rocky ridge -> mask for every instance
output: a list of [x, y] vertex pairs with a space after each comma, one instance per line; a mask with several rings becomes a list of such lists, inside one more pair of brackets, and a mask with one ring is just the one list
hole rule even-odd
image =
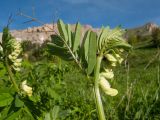
[[[58, 34], [59, 34], [58, 31], [57, 24], [46, 24], [42, 26], [34, 27], [30, 28], [30, 27], [26, 29], [22, 30], [12, 30], [11, 33], [16, 39], [20, 41], [24, 41], [27, 40], [33, 42], [31, 43], [36, 43], [41, 44], [45, 42], [47, 40], [51, 41], [49, 40], [51, 40], [51, 35], [53, 35], [57, 33]], [[97, 31], [99, 30], [91, 27], [93, 26], [87, 25], [83, 25], [82, 30], [82, 37], [87, 30], [92, 29], [93, 31]], [[75, 25], [71, 25], [71, 29], [73, 30], [75, 29]]]

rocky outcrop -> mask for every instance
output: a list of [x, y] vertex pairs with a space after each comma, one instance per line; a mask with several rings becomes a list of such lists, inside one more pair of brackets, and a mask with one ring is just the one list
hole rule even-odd
[[126, 35], [125, 35], [127, 39], [130, 35], [132, 35], [144, 36], [151, 35], [154, 30], [160, 27], [154, 23], [153, 23], [150, 22], [142, 26], [130, 29], [127, 29]]
[[[11, 33], [18, 41], [31, 41], [33, 43], [41, 44], [48, 40], [49, 42], [51, 39], [51, 35], [55, 34], [59, 34], [58, 31], [57, 24], [44, 24], [46, 25], [35, 27], [28, 27], [27, 29], [21, 30], [12, 30]], [[94, 31], [98, 31], [98, 29], [91, 28], [93, 27], [89, 25], [83, 25], [82, 32], [82, 37], [86, 31], [90, 29], [92, 29]], [[71, 25], [71, 29], [73, 30], [75, 29], [75, 25]], [[0, 34], [1, 36], [2, 34], [2, 33]]]

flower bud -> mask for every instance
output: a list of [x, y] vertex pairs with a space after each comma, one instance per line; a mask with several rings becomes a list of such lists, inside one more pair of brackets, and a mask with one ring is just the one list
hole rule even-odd
[[12, 62], [17, 59], [17, 57], [12, 55], [9, 55], [8, 57]]
[[19, 54], [14, 51], [14, 52], [11, 53], [12, 56], [18, 57]]
[[22, 59], [18, 58], [20, 59], [16, 59], [15, 62], [22, 62]]
[[16, 71], [20, 71], [21, 69], [19, 67], [12, 65], [12, 68]]
[[120, 52], [124, 52], [124, 49], [120, 48], [119, 50]]
[[119, 54], [115, 54], [116, 59], [117, 58], [120, 58], [120, 55]]
[[121, 64], [122, 63], [124, 59], [122, 58], [121, 58], [117, 61]]
[[113, 71], [111, 70], [113, 69], [105, 69], [105, 72], [100, 73], [100, 76], [102, 76], [106, 78], [107, 79], [113, 79], [114, 75]]
[[20, 54], [21, 50], [20, 49], [16, 49], [14, 52], [17, 54]]
[[115, 56], [117, 59], [120, 65], [123, 61], [123, 59], [119, 54], [115, 54]]
[[111, 66], [115, 67], [116, 66], [116, 62], [112, 62], [111, 65]]
[[114, 56], [110, 54], [106, 54], [105, 57], [111, 62], [116, 62], [117, 61], [115, 57]]
[[20, 67], [21, 66], [21, 62], [14, 62], [13, 65], [17, 67]]

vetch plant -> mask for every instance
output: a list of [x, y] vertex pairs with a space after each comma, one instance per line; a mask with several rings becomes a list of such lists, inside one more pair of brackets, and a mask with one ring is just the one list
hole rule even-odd
[[[0, 85], [1, 83], [0, 92], [0, 119], [5, 120], [17, 120], [21, 119], [34, 120], [43, 120], [47, 116], [49, 115], [56, 119], [56, 117], [54, 113], [56, 110], [56, 114], [58, 114], [59, 108], [59, 106], [55, 106], [55, 101], [57, 102], [60, 98], [59, 94], [57, 94], [55, 89], [56, 85], [60, 87], [61, 84], [56, 82], [55, 80], [57, 80], [61, 79], [63, 71], [58, 68], [54, 63], [51, 64], [41, 63], [35, 66], [33, 66], [28, 60], [26, 64], [25, 62], [27, 61], [22, 61], [21, 55], [22, 51], [21, 42], [19, 42], [13, 37], [9, 31], [8, 27], [5, 27], [3, 31], [2, 41], [0, 43], [0, 72], [4, 72], [5, 73], [1, 74]], [[50, 84], [53, 83], [55, 84]]]
[[[101, 99], [100, 88], [101, 86], [103, 92], [107, 94], [107, 95], [114, 96], [118, 94], [118, 90], [112, 88], [109, 82], [109, 80], [113, 79], [114, 78], [114, 74], [112, 69], [118, 64], [122, 63], [123, 59], [123, 57], [121, 57], [122, 52], [131, 48], [131, 46], [125, 41], [123, 37], [122, 37], [124, 32], [123, 30], [119, 28], [111, 29], [109, 27], [105, 28], [101, 28], [101, 30], [97, 33], [93, 32], [92, 30], [88, 30], [82, 38], [82, 34], [81, 27], [80, 23], [77, 23], [74, 31], [71, 30], [71, 26], [69, 24], [65, 25], [62, 20], [58, 20], [57, 26], [58, 24], [59, 35], [55, 35], [54, 38], [51, 43], [48, 43], [49, 50], [55, 55], [56, 55], [66, 60], [74, 60], [83, 71], [89, 76], [89, 75], [94, 77], [94, 88], [95, 98], [97, 109], [99, 120], [105, 120], [105, 116], [103, 108], [102, 100]], [[109, 64], [102, 70], [103, 69], [101, 65], [102, 60], [107, 60], [105, 61]]]
[[14, 87], [16, 91], [17, 92], [19, 93], [20, 91], [18, 86], [14, 78], [14, 76], [13, 72], [20, 71], [21, 64], [22, 60], [19, 56], [22, 51], [21, 45], [18, 41], [17, 42], [15, 38], [13, 38], [9, 32], [8, 28], [6, 28], [8, 27], [4, 28], [3, 33], [1, 47], [1, 60], [4, 64], [8, 73], [8, 74], [10, 78], [10, 80]]

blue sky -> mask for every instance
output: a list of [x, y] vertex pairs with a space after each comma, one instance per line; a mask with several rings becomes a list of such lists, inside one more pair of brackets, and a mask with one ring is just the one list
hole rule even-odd
[[89, 24], [95, 27], [108, 26], [115, 27], [119, 25], [120, 25], [124, 28], [132, 28], [137, 26], [142, 25], [148, 22], [153, 22], [159, 25], [160, 23], [160, 0], [1, 0], [0, 7], [0, 30], [2, 30], [2, 27], [5, 26], [10, 15], [12, 13], [13, 17], [13, 21], [11, 25], [10, 26], [11, 29], [23, 29], [28, 27], [37, 26], [41, 24], [34, 23], [30, 23], [24, 24], [22, 23], [28, 20], [28, 19], [21, 16], [16, 15], [19, 9], [26, 14], [31, 15], [32, 15], [32, 9], [34, 5], [35, 16], [38, 19], [46, 23], [50, 23], [54, 20], [56, 20], [59, 18], [63, 19], [65, 23], [70, 23], [72, 24], [77, 22], [78, 21], [82, 24]]

